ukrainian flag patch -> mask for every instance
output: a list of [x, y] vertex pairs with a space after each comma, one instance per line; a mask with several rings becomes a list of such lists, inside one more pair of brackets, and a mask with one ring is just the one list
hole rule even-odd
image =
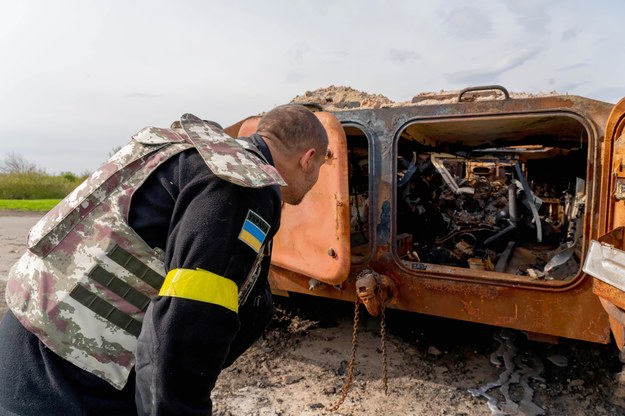
[[270, 229], [270, 226], [260, 215], [249, 209], [238, 238], [252, 248], [256, 253], [260, 252], [261, 248]]

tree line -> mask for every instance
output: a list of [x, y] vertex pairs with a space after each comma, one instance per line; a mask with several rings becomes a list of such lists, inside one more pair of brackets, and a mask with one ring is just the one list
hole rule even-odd
[[83, 181], [89, 175], [85, 174], [79, 175], [69, 172], [63, 172], [58, 175], [49, 175], [35, 163], [28, 160], [18, 154], [12, 152], [5, 155], [4, 159], [0, 165], [0, 199], [59, 199], [64, 197]]

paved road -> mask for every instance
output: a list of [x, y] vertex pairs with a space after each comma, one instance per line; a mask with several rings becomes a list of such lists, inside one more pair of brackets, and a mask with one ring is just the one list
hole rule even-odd
[[21, 255], [26, 245], [27, 236], [30, 229], [43, 215], [43, 213], [35, 212], [12, 212], [0, 211], [0, 280], [6, 280], [7, 273], [10, 268]]

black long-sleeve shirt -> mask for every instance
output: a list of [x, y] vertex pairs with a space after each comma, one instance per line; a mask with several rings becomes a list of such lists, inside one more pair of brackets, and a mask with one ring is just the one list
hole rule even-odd
[[[202, 269], [230, 279], [240, 286], [248, 275], [258, 255], [254, 249], [238, 238], [249, 211], [253, 211], [271, 225], [265, 241], [270, 241], [279, 226], [281, 202], [278, 186], [255, 189], [238, 186], [218, 178], [210, 171], [196, 151], [189, 151], [172, 160], [150, 176], [134, 197], [128, 222], [151, 246], [165, 249], [165, 271], [176, 269]], [[211, 412], [210, 393], [224, 364], [229, 364], [246, 348], [253, 340], [248, 340], [251, 334], [241, 333], [236, 341], [241, 324], [238, 314], [220, 305], [176, 297], [160, 296], [153, 300], [146, 313], [137, 351], [136, 380], [144, 412], [155, 415], [205, 415]], [[270, 296], [265, 288], [268, 264], [267, 258], [253, 296], [256, 300], [241, 310], [248, 320], [260, 320], [258, 329], [246, 322], [245, 332], [254, 331], [252, 338], [257, 337], [273, 312]], [[271, 156], [259, 137], [253, 138], [269, 160]]]

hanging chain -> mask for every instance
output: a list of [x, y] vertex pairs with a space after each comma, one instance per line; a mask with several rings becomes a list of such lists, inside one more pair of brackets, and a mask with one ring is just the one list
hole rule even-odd
[[354, 320], [353, 329], [352, 348], [349, 362], [348, 367], [348, 374], [341, 392], [341, 396], [335, 405], [334, 405], [328, 410], [332, 412], [337, 411], [346, 398], [350, 388], [354, 369], [358, 335], [359, 311], [359, 299], [357, 296], [355, 303]]
[[383, 365], [383, 379], [384, 391], [385, 395], [388, 395], [388, 365], [386, 345], [385, 340], [386, 336], [385, 309], [385, 302], [382, 302], [381, 307], [381, 323], [380, 321], [381, 329], [380, 331], [381, 335], [382, 363]]
[[[338, 401], [327, 411], [333, 412], [339, 409], [348, 395], [353, 377], [353, 372], [355, 365], [355, 360], [357, 347], [359, 316], [359, 299], [357, 296], [355, 303], [352, 345], [351, 353], [348, 365], [348, 373]], [[383, 377], [384, 393], [388, 396], [388, 365], [386, 345], [385, 338], [386, 340], [385, 299], [381, 304], [381, 331], [381, 347], [382, 355]]]

